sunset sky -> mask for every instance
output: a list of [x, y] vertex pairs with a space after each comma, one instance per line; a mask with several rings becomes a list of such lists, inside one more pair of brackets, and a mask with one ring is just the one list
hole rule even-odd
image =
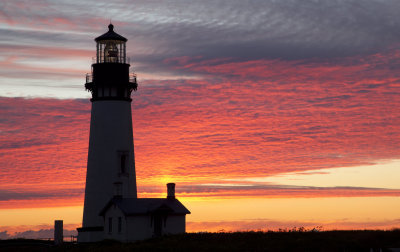
[[139, 197], [166, 197], [166, 183], [175, 182], [178, 197], [192, 213], [187, 218], [187, 231], [252, 230], [321, 226], [325, 229], [389, 229], [400, 226], [400, 18], [400, 0], [327, 0], [319, 1], [273, 0], [247, 1], [225, 0], [182, 1], [15, 0], [0, 2], [0, 239], [22, 234], [44, 236], [40, 231], [51, 228], [55, 219], [63, 219], [65, 228], [72, 230], [81, 225], [82, 217], [90, 117], [90, 94], [84, 90], [85, 75], [90, 69], [95, 52], [94, 38], [106, 32], [111, 19], [116, 31], [128, 39], [127, 50], [131, 66], [138, 76], [139, 88], [132, 96], [133, 128]]

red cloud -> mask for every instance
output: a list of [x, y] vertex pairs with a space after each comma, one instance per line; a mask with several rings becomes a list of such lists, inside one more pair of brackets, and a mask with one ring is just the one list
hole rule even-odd
[[[138, 184], [141, 195], [160, 194], [162, 190], [153, 192], [145, 191], [150, 186], [164, 186], [165, 181], [196, 185], [215, 182], [227, 178], [254, 177], [297, 171], [371, 164], [383, 159], [395, 159], [400, 157], [400, 97], [399, 72], [396, 67], [388, 67], [388, 62], [397, 67], [398, 52], [374, 55], [367, 59], [354, 58], [332, 63], [285, 62], [280, 60], [231, 63], [225, 59], [202, 62], [200, 58], [171, 59], [169, 63], [177, 62], [177, 67], [206, 75], [203, 80], [166, 81], [154, 86], [144, 83], [133, 97], [133, 117]], [[27, 191], [56, 190], [84, 187], [89, 128], [90, 103], [86, 100], [0, 98], [0, 103], [3, 116], [1, 140], [3, 144], [1, 150], [0, 189], [13, 191], [16, 187]], [[289, 197], [295, 195], [304, 197], [339, 195], [343, 196], [398, 195], [398, 191], [384, 190], [357, 190], [349, 188], [322, 190], [307, 190], [301, 188], [294, 190], [217, 190], [216, 196], [244, 195]], [[198, 186], [182, 195], [193, 196], [205, 195]], [[41, 189], [36, 186], [46, 181], [45, 186]], [[72, 198], [81, 200], [81, 196], [71, 195]]]

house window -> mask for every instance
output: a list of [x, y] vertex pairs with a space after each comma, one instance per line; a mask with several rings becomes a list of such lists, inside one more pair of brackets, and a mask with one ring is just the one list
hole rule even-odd
[[108, 228], [109, 226], [109, 233], [112, 233], [112, 217], [109, 217], [108, 221], [109, 223]]
[[118, 217], [118, 232], [121, 233], [122, 231], [122, 218], [120, 217]]

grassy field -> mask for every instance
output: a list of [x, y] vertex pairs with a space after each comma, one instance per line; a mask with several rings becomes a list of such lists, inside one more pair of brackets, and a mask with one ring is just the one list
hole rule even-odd
[[179, 235], [174, 235], [132, 243], [120, 243], [113, 241], [104, 241], [99, 243], [89, 244], [80, 244], [66, 243], [61, 246], [55, 246], [50, 242], [46, 241], [18, 239], [12, 240], [4, 240], [0, 241], [0, 251], [10, 251], [14, 252], [21, 251], [103, 251], [187, 251], [191, 252], [196, 251], [369, 251], [380, 251], [379, 248], [383, 251], [392, 251], [387, 248], [400, 248], [400, 230], [386, 231], [335, 231], [313, 232], [246, 232], [224, 233], [191, 233]]

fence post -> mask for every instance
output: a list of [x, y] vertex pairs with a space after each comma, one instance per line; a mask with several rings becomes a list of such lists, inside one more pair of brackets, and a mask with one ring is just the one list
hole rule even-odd
[[63, 242], [63, 220], [55, 220], [54, 225], [54, 241], [55, 245], [61, 245]]

